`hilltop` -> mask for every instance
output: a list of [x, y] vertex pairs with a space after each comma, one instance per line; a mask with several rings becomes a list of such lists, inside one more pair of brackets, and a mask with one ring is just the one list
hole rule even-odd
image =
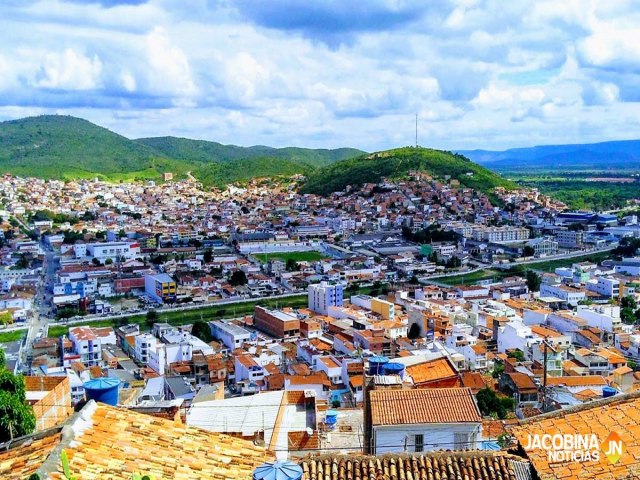
[[0, 169], [5, 172], [26, 176], [67, 179], [72, 178], [90, 178], [96, 176], [115, 180], [132, 178], [138, 176], [144, 178], [159, 176], [159, 172], [169, 170], [181, 172], [186, 171], [184, 166], [167, 158], [161, 154], [146, 146], [132, 141], [105, 128], [96, 125], [84, 119], [68, 116], [45, 115], [0, 123]]
[[297, 148], [291, 147], [278, 149], [264, 146], [243, 147], [206, 141], [171, 137], [148, 138], [132, 140], [83, 119], [70, 116], [44, 115], [0, 123], [0, 170], [18, 175], [60, 179], [92, 178], [96, 177], [111, 181], [123, 180], [160, 179], [163, 172], [171, 172], [178, 178], [182, 178], [189, 172], [206, 185], [222, 186], [228, 183], [248, 180], [253, 177], [302, 174], [308, 174], [319, 167], [363, 153], [359, 150], [344, 148], [334, 150]]
[[327, 194], [332, 192], [344, 190], [348, 185], [355, 186], [360, 186], [366, 183], [378, 183], [383, 177], [398, 178], [406, 175], [411, 171], [422, 171], [428, 173], [436, 178], [443, 179], [448, 175], [452, 178], [458, 180], [464, 186], [469, 187], [488, 194], [492, 194], [495, 187], [502, 186], [508, 188], [515, 188], [515, 184], [503, 178], [499, 175], [473, 162], [461, 155], [449, 152], [419, 147], [404, 147], [370, 154], [366, 154], [350, 159], [334, 163], [328, 166], [315, 171], [309, 175], [307, 182], [302, 189], [303, 193]]

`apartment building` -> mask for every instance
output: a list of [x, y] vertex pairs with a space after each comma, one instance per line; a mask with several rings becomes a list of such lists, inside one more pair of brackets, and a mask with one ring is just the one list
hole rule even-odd
[[322, 282], [319, 284], [313, 284], [308, 286], [308, 307], [313, 311], [327, 316], [329, 306], [343, 306], [343, 286], [339, 283]]
[[267, 309], [266, 307], [255, 306], [254, 313], [254, 326], [275, 338], [281, 338], [298, 335], [300, 330], [300, 321], [296, 316], [280, 311]]

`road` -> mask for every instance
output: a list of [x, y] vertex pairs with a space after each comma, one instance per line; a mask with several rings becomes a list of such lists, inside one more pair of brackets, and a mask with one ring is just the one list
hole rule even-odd
[[515, 266], [522, 265], [526, 265], [573, 258], [587, 256], [592, 254], [596, 254], [613, 250], [613, 249], [617, 247], [611, 246], [601, 249], [597, 249], [586, 251], [573, 252], [565, 254], [545, 257], [519, 262], [513, 262], [506, 264], [493, 263], [491, 264], [485, 264], [476, 268], [461, 272], [454, 272], [432, 275], [420, 278], [421, 283], [425, 283], [445, 287], [451, 286], [437, 281], [437, 279], [471, 274], [477, 272], [490, 269], [508, 269]]
[[30, 365], [32, 354], [32, 344], [38, 339], [47, 336], [50, 308], [52, 297], [51, 287], [53, 284], [57, 267], [57, 260], [53, 252], [45, 249], [45, 257], [42, 270], [41, 281], [37, 288], [32, 310], [27, 322], [27, 334], [24, 346], [21, 353], [20, 362], [23, 370]]

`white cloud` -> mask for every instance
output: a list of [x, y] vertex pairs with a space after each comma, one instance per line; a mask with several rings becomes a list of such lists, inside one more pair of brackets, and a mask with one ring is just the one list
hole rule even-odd
[[[299, 145], [330, 147], [350, 145], [370, 150], [412, 143], [414, 114], [420, 112], [420, 143], [447, 148], [495, 148], [542, 143], [591, 140], [637, 136], [638, 126], [633, 114], [640, 97], [640, 14], [630, 0], [593, 1], [457, 0], [432, 2], [424, 8], [395, 0], [376, 3], [376, 12], [354, 26], [342, 6], [325, 5], [320, 9], [284, 0], [268, 5], [253, 0], [251, 8], [264, 10], [248, 13], [234, 2], [202, 0], [187, 3], [164, 0], [106, 8], [108, 1], [36, 0], [3, 6], [3, 27], [0, 31], [0, 119], [13, 118], [21, 112], [57, 112], [81, 115], [132, 137], [171, 134], [242, 144]], [[297, 8], [296, 15], [280, 18], [289, 8]]]
[[33, 79], [34, 86], [53, 89], [74, 90], [89, 90], [99, 88], [101, 84], [102, 63], [97, 55], [89, 57], [77, 52], [71, 48], [67, 48], [62, 52], [55, 52], [47, 53], [34, 81]]

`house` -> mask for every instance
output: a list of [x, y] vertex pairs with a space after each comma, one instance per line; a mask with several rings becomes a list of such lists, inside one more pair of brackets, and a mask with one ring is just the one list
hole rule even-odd
[[458, 371], [448, 356], [442, 356], [425, 360], [418, 356], [412, 357], [402, 357], [394, 360], [394, 362], [406, 364], [405, 375], [409, 377], [416, 388], [439, 388], [456, 387], [460, 385], [460, 379]]
[[273, 457], [262, 447], [243, 439], [190, 427], [176, 421], [90, 401], [63, 426], [59, 426], [28, 436], [19, 438], [2, 445], [0, 453], [0, 477], [6, 480], [24, 480], [34, 474], [43, 479], [65, 480], [60, 458], [62, 449], [67, 453], [71, 474], [77, 478], [130, 478], [132, 472], [152, 473], [158, 478], [187, 478], [197, 480], [250, 478], [255, 468]]
[[517, 406], [529, 405], [531, 406], [538, 403], [538, 387], [533, 380], [532, 377], [526, 374], [518, 372], [511, 372], [507, 373], [503, 373], [499, 379], [499, 387], [502, 392], [512, 397], [515, 395], [517, 400], [516, 402]]
[[[640, 433], [637, 426], [640, 415], [640, 391], [631, 394], [615, 396], [548, 413], [540, 417], [532, 417], [522, 421], [512, 429], [512, 434], [530, 461], [539, 479], [569, 478], [579, 480], [636, 478], [638, 465], [637, 459], [640, 455]], [[541, 436], [549, 433], [562, 437], [566, 436], [585, 435], [588, 446], [576, 452], [580, 458], [587, 456], [584, 461], [556, 461], [549, 451], [531, 440], [533, 436]], [[608, 457], [605, 452], [614, 452], [623, 445], [618, 458]], [[617, 442], [617, 438], [621, 439], [622, 445]], [[594, 451], [598, 451], [599, 455], [593, 455]]]
[[370, 410], [370, 424], [372, 453], [377, 455], [385, 453], [420, 452], [435, 450], [463, 450], [479, 448], [479, 439], [482, 435], [482, 418], [470, 388], [429, 388], [425, 389], [398, 390], [394, 389], [375, 389], [368, 392], [368, 406]]
[[66, 376], [24, 376], [25, 386], [25, 394], [27, 402], [32, 406], [36, 419], [36, 431], [42, 431], [60, 424], [66, 420], [73, 412], [69, 378]]

